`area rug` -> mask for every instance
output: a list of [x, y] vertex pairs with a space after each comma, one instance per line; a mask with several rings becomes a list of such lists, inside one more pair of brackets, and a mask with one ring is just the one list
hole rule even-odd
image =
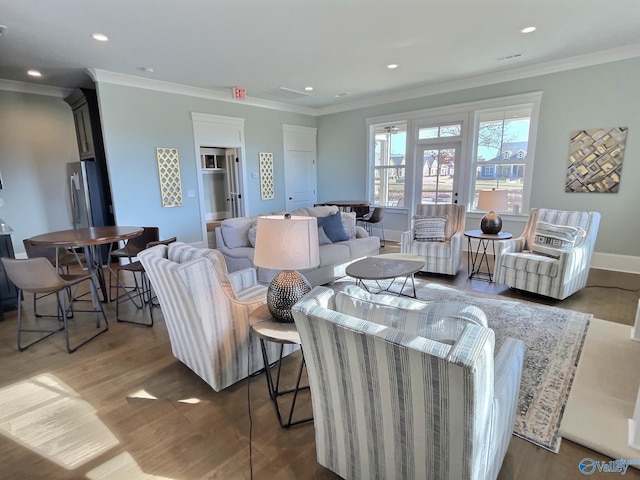
[[[589, 324], [593, 315], [534, 303], [523, 300], [517, 300], [465, 290], [460, 290], [434, 283], [429, 283], [416, 279], [417, 298], [426, 301], [442, 300], [462, 302], [477, 306], [484, 311], [488, 319], [488, 326], [494, 330], [496, 341], [495, 352], [499, 350], [505, 339], [510, 337], [522, 340], [525, 345], [524, 363], [515, 424], [514, 434], [530, 442], [555, 453], [559, 451], [561, 440], [559, 428]], [[354, 280], [346, 277], [334, 284], [337, 289], [346, 284], [353, 284]]]
[[[615, 459], [640, 459], [640, 451], [630, 448], [628, 435], [629, 429], [628, 421], [632, 418], [640, 384], [640, 343], [630, 339], [631, 326], [597, 319], [593, 319], [586, 338], [582, 354], [560, 428], [560, 434], [565, 438]], [[640, 468], [639, 464], [633, 464], [635, 468]]]

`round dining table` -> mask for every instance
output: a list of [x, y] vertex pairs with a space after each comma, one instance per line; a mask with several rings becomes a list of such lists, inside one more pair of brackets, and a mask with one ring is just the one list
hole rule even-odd
[[[133, 238], [142, 234], [144, 228], [129, 226], [98, 226], [64, 230], [46, 233], [35, 236], [30, 239], [34, 245], [52, 248], [83, 248], [88, 268], [93, 275], [101, 289], [104, 301], [108, 301], [109, 299], [103, 272], [104, 261], [97, 246], [113, 243]], [[96, 292], [92, 292], [94, 303], [100, 301]]]

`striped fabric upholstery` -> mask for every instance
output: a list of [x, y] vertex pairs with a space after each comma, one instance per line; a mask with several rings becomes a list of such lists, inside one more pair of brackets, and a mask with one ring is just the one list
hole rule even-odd
[[[496, 256], [494, 274], [494, 282], [505, 284], [510, 287], [562, 300], [585, 286], [586, 284], [600, 220], [600, 214], [596, 212], [551, 210], [552, 209], [532, 209], [523, 233], [517, 238], [496, 242]], [[546, 254], [533, 252], [536, 226], [539, 220], [554, 225], [566, 225], [579, 228], [585, 231], [585, 236], [578, 236], [575, 246], [568, 248], [545, 249]]]
[[[264, 367], [257, 339], [250, 341], [249, 334], [250, 328], [249, 315], [253, 310], [266, 303], [266, 287], [251, 284], [251, 274], [238, 272], [234, 285], [247, 287], [237, 293], [227, 272], [224, 258], [217, 250], [196, 248], [177, 242], [169, 246], [161, 245], [146, 250], [140, 254], [140, 259], [147, 273], [160, 302], [170, 339], [173, 355], [185, 364], [215, 390], [220, 391]], [[279, 354], [278, 345], [266, 342], [270, 358], [273, 362]], [[284, 354], [288, 354], [300, 347], [294, 345], [285, 345]]]
[[428, 272], [455, 275], [459, 269], [462, 255], [465, 220], [465, 205], [449, 204], [428, 205], [422, 204], [417, 206], [415, 216], [447, 216], [445, 228], [445, 242], [429, 241], [415, 241], [413, 229], [401, 234], [401, 252], [414, 254], [425, 258], [425, 264], [424, 271]]
[[317, 286], [293, 307], [293, 315], [302, 341], [311, 389], [318, 462], [342, 477], [350, 479], [438, 479], [496, 479], [513, 429], [524, 347], [521, 341], [508, 339], [494, 362], [494, 334], [492, 329], [469, 323], [455, 343], [450, 345], [366, 320], [353, 317], [322, 306], [331, 290]]

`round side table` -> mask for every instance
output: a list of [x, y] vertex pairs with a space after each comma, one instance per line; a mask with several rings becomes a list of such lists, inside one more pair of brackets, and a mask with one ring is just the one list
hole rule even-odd
[[[476, 277], [480, 280], [484, 280], [492, 283], [493, 279], [490, 265], [488, 260], [487, 251], [490, 243], [492, 249], [494, 260], [495, 258], [495, 240], [504, 240], [512, 238], [512, 233], [502, 231], [496, 234], [487, 234], [479, 230], [470, 230], [463, 233], [468, 240], [467, 256], [468, 258], [468, 269], [469, 279]], [[475, 253], [473, 250], [472, 239], [478, 240], [478, 244]], [[483, 263], [486, 265], [486, 271], [481, 270]]]
[[[285, 344], [296, 344], [301, 345], [300, 337], [294, 323], [281, 322], [273, 319], [266, 304], [254, 310], [250, 315], [251, 332], [259, 338], [263, 358], [265, 375], [270, 398], [274, 405], [279, 423], [282, 428], [288, 428], [294, 425], [312, 421], [313, 417], [293, 421], [293, 415], [299, 390], [309, 389], [309, 386], [300, 386], [303, 370], [305, 366], [304, 353], [301, 346], [302, 357], [294, 389], [279, 390], [283, 348]], [[283, 421], [278, 402], [278, 396], [294, 393], [287, 421]], [[270, 366], [264, 341], [280, 343], [280, 354], [278, 360]], [[272, 370], [277, 367], [276, 379], [274, 379]]]

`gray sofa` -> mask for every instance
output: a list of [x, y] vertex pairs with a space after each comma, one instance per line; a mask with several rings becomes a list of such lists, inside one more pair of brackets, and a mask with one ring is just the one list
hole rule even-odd
[[[320, 245], [320, 265], [316, 268], [304, 270], [300, 272], [308, 279], [312, 286], [327, 284], [344, 275], [346, 266], [358, 259], [365, 257], [379, 254], [380, 242], [379, 237], [371, 236], [361, 227], [355, 225], [355, 213], [349, 213], [341, 212], [341, 219], [349, 238], [348, 240]], [[254, 256], [255, 226], [258, 216], [233, 218], [224, 220], [215, 230], [216, 240], [216, 248], [224, 255], [229, 273], [246, 268], [256, 268], [258, 281], [263, 284], [268, 284], [279, 271], [256, 267], [253, 262]], [[304, 216], [323, 217], [335, 214], [339, 210], [334, 206], [318, 206], [298, 209], [288, 213]]]

